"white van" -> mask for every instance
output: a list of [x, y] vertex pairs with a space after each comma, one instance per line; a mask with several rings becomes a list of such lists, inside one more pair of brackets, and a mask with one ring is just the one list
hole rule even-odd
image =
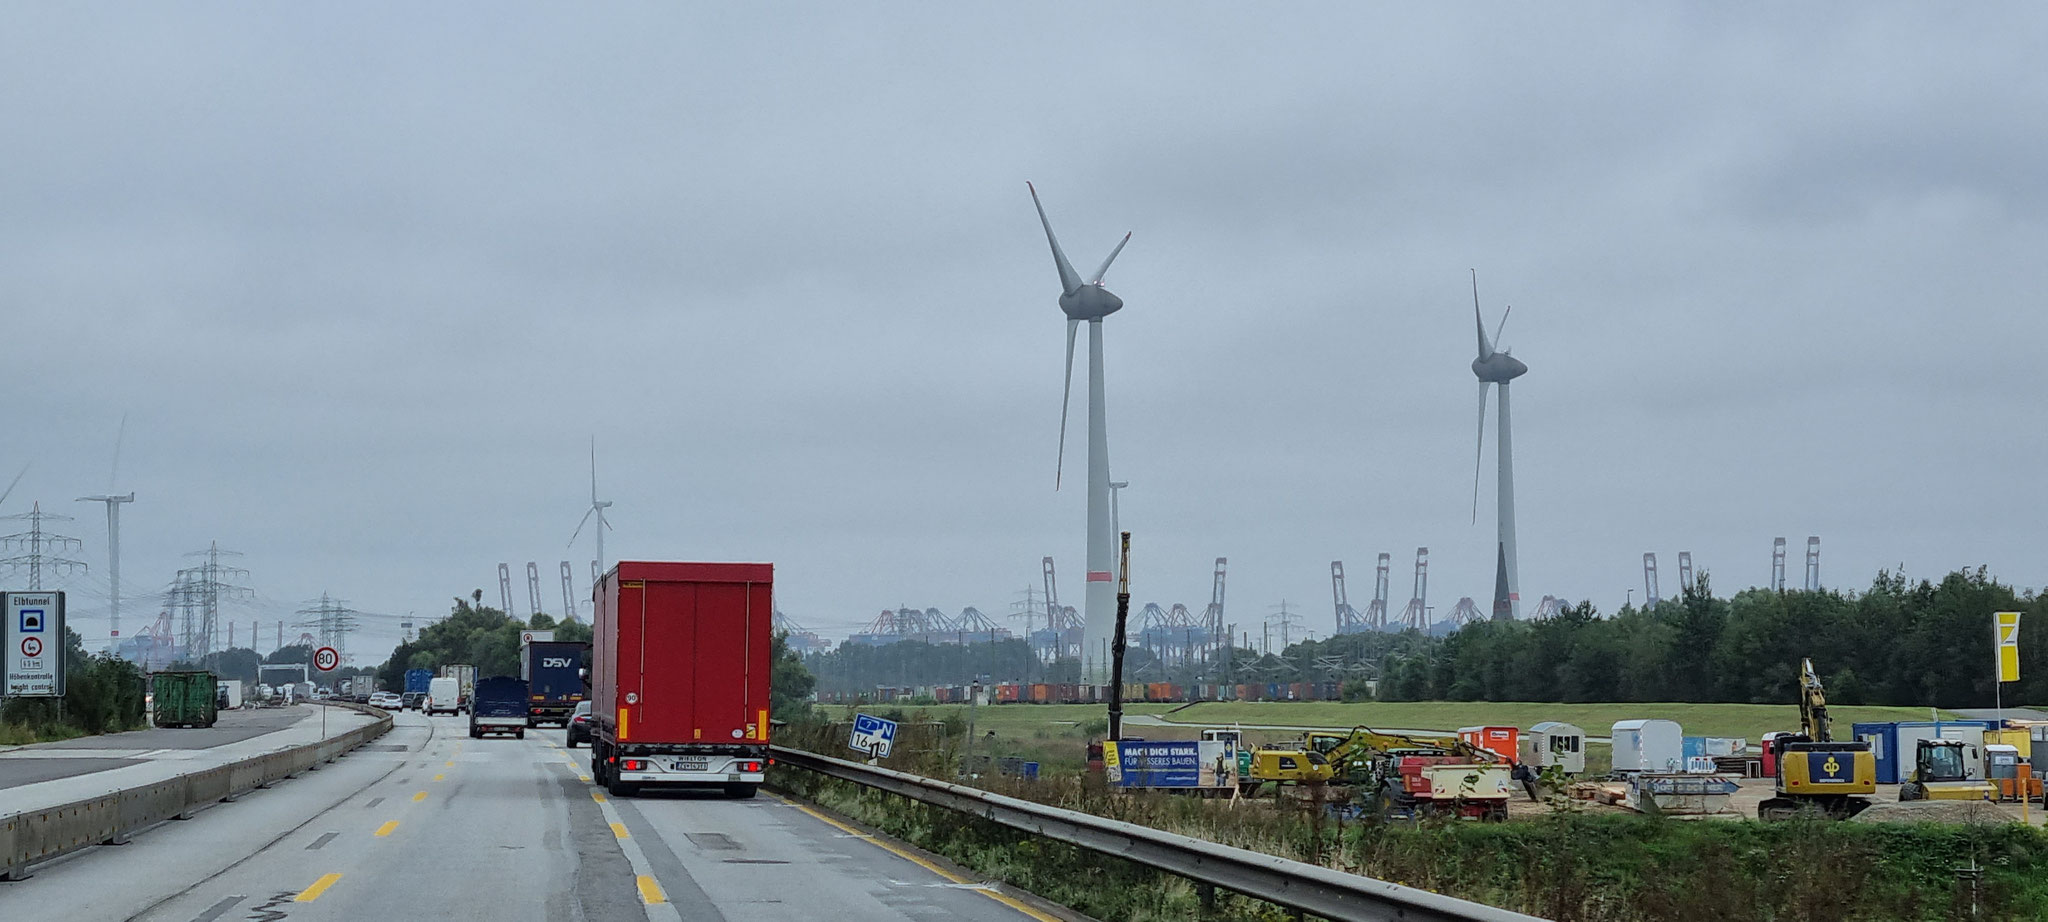
[[446, 714], [454, 715], [461, 712], [459, 681], [453, 677], [437, 677], [430, 680], [428, 693], [423, 709], [427, 715]]

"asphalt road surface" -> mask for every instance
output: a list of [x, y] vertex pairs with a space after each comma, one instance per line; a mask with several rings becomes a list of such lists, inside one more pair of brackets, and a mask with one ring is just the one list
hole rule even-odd
[[126, 845], [95, 848], [41, 867], [26, 881], [0, 884], [0, 913], [33, 907], [36, 918], [219, 922], [223, 920], [607, 920], [921, 920], [1003, 920], [1072, 918], [1027, 897], [981, 885], [905, 846], [868, 836], [801, 805], [769, 795], [735, 801], [716, 794], [673, 793], [612, 800], [588, 782], [588, 749], [562, 749], [560, 730], [530, 731], [525, 739], [467, 739], [464, 719], [407, 713], [387, 736], [335, 763], [139, 835]]
[[214, 727], [203, 729], [148, 729], [11, 748], [0, 753], [0, 789], [13, 787], [140, 764], [144, 758], [125, 758], [113, 753], [141, 754], [169, 750], [203, 750], [246, 740], [287, 728], [302, 719], [318, 719], [317, 710], [306, 707], [224, 711]]

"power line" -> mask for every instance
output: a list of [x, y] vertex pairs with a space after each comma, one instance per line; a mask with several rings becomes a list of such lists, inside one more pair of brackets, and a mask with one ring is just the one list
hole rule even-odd
[[4, 516], [0, 518], [30, 522], [29, 531], [0, 537], [0, 545], [27, 553], [0, 559], [0, 564], [19, 570], [28, 570], [28, 590], [41, 591], [43, 571], [47, 568], [58, 574], [66, 574], [87, 569], [86, 562], [57, 556], [63, 552], [79, 550], [83, 545], [79, 539], [43, 531], [44, 521], [71, 521], [72, 517], [41, 511], [37, 501], [30, 512]]

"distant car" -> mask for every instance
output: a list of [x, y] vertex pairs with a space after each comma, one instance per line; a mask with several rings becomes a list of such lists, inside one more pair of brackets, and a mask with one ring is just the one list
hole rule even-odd
[[370, 695], [367, 702], [371, 706], [388, 709], [400, 708], [402, 703], [400, 696], [392, 692], [379, 691]]
[[315, 700], [327, 700], [334, 697], [334, 693], [328, 688], [321, 687], [314, 690], [312, 697]]
[[425, 693], [421, 692], [408, 692], [401, 695], [401, 708], [407, 710], [416, 710], [421, 708]]
[[579, 741], [588, 744], [591, 738], [590, 725], [592, 702], [586, 700], [576, 705], [566, 725], [566, 747], [575, 748]]

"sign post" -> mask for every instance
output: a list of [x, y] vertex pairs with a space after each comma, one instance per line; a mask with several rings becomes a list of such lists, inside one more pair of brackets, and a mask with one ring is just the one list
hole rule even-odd
[[63, 697], [66, 689], [67, 667], [65, 660], [65, 595], [62, 591], [0, 592], [0, 636], [0, 673], [0, 697]]
[[[320, 673], [330, 673], [338, 667], [340, 661], [338, 652], [334, 647], [322, 646], [315, 651], [313, 657], [313, 665]], [[321, 704], [322, 732], [321, 739], [326, 740], [326, 721], [327, 705]]]

